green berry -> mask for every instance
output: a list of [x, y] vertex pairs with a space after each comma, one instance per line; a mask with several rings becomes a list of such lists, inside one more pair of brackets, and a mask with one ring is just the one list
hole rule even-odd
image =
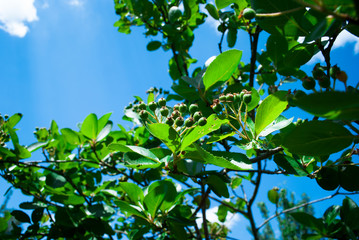
[[234, 100], [234, 95], [230, 93], [229, 92], [226, 96], [226, 101], [229, 102], [233, 102]]
[[222, 102], [226, 102], [226, 100], [227, 100], [225, 95], [220, 95], [219, 97], [219, 101]]
[[245, 94], [246, 93], [242, 91], [242, 92], [239, 93], [240, 100], [243, 100], [243, 98]]
[[200, 118], [198, 121], [198, 125], [200, 126], [202, 126], [206, 125], [207, 121], [208, 120], [204, 117]]
[[167, 117], [169, 113], [169, 111], [167, 107], [163, 106], [160, 110], [160, 114], [165, 117]]
[[313, 69], [312, 74], [314, 79], [318, 80], [322, 78], [325, 75], [324, 70], [318, 63]]
[[323, 88], [329, 88], [330, 86], [330, 78], [328, 76], [324, 75], [318, 82], [319, 82], [319, 86]]
[[178, 103], [174, 105], [173, 110], [179, 110], [179, 108], [180, 104]]
[[243, 16], [245, 19], [250, 20], [254, 18], [255, 18], [256, 14], [255, 10], [251, 8], [245, 8], [243, 11]]
[[169, 117], [167, 118], [165, 123], [171, 126], [174, 124], [174, 121], [172, 117]]
[[248, 94], [248, 93], [244, 95], [243, 98], [244, 103], [247, 105], [251, 102], [252, 98], [251, 94]]
[[155, 111], [157, 108], [157, 103], [153, 101], [149, 103], [148, 106], [151, 111]]
[[183, 103], [181, 104], [180, 104], [178, 109], [180, 113], [181, 111], [182, 115], [184, 113], [187, 111], [187, 105]]
[[202, 117], [202, 113], [201, 112], [197, 112], [193, 114], [193, 118], [195, 122], [196, 120], [196, 122]]
[[234, 101], [235, 103], [239, 103], [241, 101], [240, 94], [238, 93], [234, 93], [233, 95], [234, 97]]
[[330, 76], [334, 79], [338, 78], [337, 77], [337, 75], [340, 71], [340, 68], [336, 65], [334, 65], [334, 66], [330, 68]]
[[184, 120], [182, 116], [178, 117], [175, 121], [175, 125], [180, 127], [184, 124]]
[[168, 13], [168, 17], [171, 23], [173, 23], [177, 21], [182, 15], [182, 13], [180, 9], [176, 6], [172, 6], [174, 7], [171, 7]]
[[140, 117], [142, 120], [146, 120], [148, 117], [148, 112], [145, 110], [141, 110], [140, 114], [139, 112]]
[[138, 106], [140, 110], [146, 110], [147, 107], [145, 103], [141, 101]]
[[189, 108], [189, 112], [192, 114], [193, 114], [199, 110], [199, 108], [197, 104], [191, 104]]
[[163, 107], [166, 106], [166, 99], [162, 98], [161, 97], [158, 101], [159, 106]]
[[175, 119], [179, 118], [181, 115], [181, 113], [177, 110], [176, 110], [172, 112], [172, 118]]
[[195, 122], [193, 118], [192, 117], [188, 117], [190, 118], [187, 118], [184, 124], [185, 124], [185, 126], [189, 128], [193, 126]]
[[307, 78], [304, 78], [302, 82], [302, 86], [307, 90], [310, 90], [315, 88], [315, 83], [316, 85], [314, 78], [310, 77], [305, 77]]
[[216, 104], [212, 105], [212, 108], [215, 113], [220, 113], [221, 112], [223, 108], [221, 104]]

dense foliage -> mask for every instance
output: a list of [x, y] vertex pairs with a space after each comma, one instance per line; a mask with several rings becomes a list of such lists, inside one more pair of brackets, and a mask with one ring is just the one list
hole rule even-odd
[[[322, 238], [347, 239], [359, 239], [359, 206], [348, 196], [344, 199], [341, 206], [335, 205], [328, 208], [322, 217], [316, 218], [310, 204], [342, 195], [356, 195], [359, 190], [359, 170], [356, 144], [359, 138], [359, 84], [353, 82], [340, 67], [331, 63], [330, 52], [337, 37], [343, 30], [359, 36], [359, 1], [351, 0], [218, 0], [213, 3], [202, 0], [115, 0], [115, 10], [120, 19], [113, 25], [122, 33], [130, 33], [133, 26], [140, 26], [151, 39], [147, 46], [148, 51], [161, 50], [173, 52], [168, 67], [173, 83], [171, 91], [154, 88], [148, 90], [146, 99], [138, 97], [125, 110], [124, 119], [132, 122], [134, 127], [128, 131], [122, 124], [115, 131], [109, 114], [99, 117], [92, 113], [78, 126], [79, 130], [60, 128], [54, 120], [49, 128], [35, 129], [37, 142], [29, 146], [20, 145], [16, 125], [21, 120], [22, 114], [0, 116], [0, 169], [2, 177], [25, 195], [33, 197], [33, 201], [20, 203], [21, 210], [8, 211], [3, 206], [0, 221], [0, 234], [2, 239], [118, 239], [125, 236], [129, 239], [229, 239], [229, 230], [223, 225], [206, 221], [206, 210], [214, 203], [218, 204], [218, 220], [223, 223], [230, 213], [245, 216], [254, 239], [276, 239], [274, 232], [269, 224], [270, 220], [277, 218], [283, 239], [318, 239]], [[306, 177], [316, 181], [321, 188], [333, 192], [326, 197], [311, 202], [306, 196], [297, 205], [292, 198], [288, 199], [286, 191], [275, 188], [268, 191], [268, 200], [277, 207], [272, 217], [265, 204], [256, 200], [261, 184], [263, 174]], [[204, 23], [207, 17], [218, 21], [219, 41], [219, 55], [196, 68], [190, 67], [198, 61], [189, 54], [195, 37], [194, 31]], [[238, 31], [248, 32], [250, 40], [250, 63], [241, 62], [242, 50], [249, 47], [237, 44]], [[326, 64], [317, 63], [310, 73], [300, 69], [317, 53], [323, 54]], [[311, 116], [309, 120], [301, 120], [302, 116], [288, 116], [288, 109], [299, 109]], [[266, 220], [260, 226], [252, 210], [258, 207]], [[257, 49], [259, 38], [263, 34], [266, 40], [266, 49], [260, 53]], [[32, 152], [42, 152], [43, 160], [32, 160]], [[230, 50], [221, 52], [225, 39]], [[199, 215], [203, 220], [200, 226], [195, 220]]]

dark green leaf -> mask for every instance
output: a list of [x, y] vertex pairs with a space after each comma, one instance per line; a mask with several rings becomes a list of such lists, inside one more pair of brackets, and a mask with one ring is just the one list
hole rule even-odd
[[46, 177], [46, 184], [51, 187], [53, 188], [57, 188], [62, 187], [66, 184], [67, 181], [66, 178], [58, 174], [51, 172]]
[[283, 145], [292, 153], [310, 156], [319, 156], [328, 155], [342, 150], [347, 147], [351, 144], [353, 140], [353, 136], [347, 129], [340, 125], [336, 123], [328, 121], [309, 121], [311, 122], [306, 122], [296, 127], [284, 137], [283, 141]]
[[11, 215], [15, 217], [15, 219], [19, 221], [19, 222], [30, 223], [31, 223], [30, 217], [24, 212], [19, 210], [13, 210], [11, 213]]
[[307, 112], [308, 112], [316, 116], [334, 120], [359, 120], [359, 93], [340, 92], [336, 92], [330, 91], [328, 92], [323, 92], [310, 94], [294, 100], [295, 105]]
[[322, 232], [324, 227], [323, 222], [322, 223], [321, 219], [318, 219], [307, 213], [303, 212], [293, 212], [295, 213], [290, 213], [290, 214], [295, 220], [301, 224], [319, 232]]
[[274, 160], [276, 164], [285, 170], [288, 174], [292, 174], [300, 176], [307, 176], [308, 174], [305, 169], [299, 161], [289, 156], [281, 154], [277, 154], [274, 156]]
[[229, 196], [229, 194], [227, 186], [225, 182], [219, 177], [215, 175], [211, 175], [207, 178], [206, 182], [214, 193], [219, 197], [223, 197], [228, 198]]
[[144, 196], [142, 189], [137, 185], [133, 183], [127, 182], [122, 182], [120, 183], [119, 184], [120, 188], [127, 194], [131, 201], [132, 201], [137, 204], [139, 202], [141, 202], [142, 203]]
[[150, 51], [154, 51], [160, 48], [162, 44], [160, 41], [150, 41], [147, 45], [147, 50]]
[[208, 3], [205, 8], [206, 8], [208, 12], [214, 19], [219, 20], [219, 15], [217, 10], [215, 6], [209, 3]]

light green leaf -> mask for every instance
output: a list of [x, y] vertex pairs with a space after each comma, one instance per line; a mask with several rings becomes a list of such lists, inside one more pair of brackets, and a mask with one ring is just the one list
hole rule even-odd
[[263, 136], [263, 137], [268, 135], [275, 131], [282, 129], [286, 127], [292, 123], [294, 117], [287, 119], [283, 118], [285, 117], [279, 116], [273, 123], [269, 125], [264, 129], [261, 132], [258, 136], [260, 137]]
[[17, 113], [13, 115], [8, 119], [7, 124], [8, 128], [14, 128], [21, 119], [23, 115], [21, 113]]
[[63, 128], [65, 129], [61, 129], [61, 133], [62, 133], [66, 141], [71, 144], [75, 145], [79, 145], [81, 142], [80, 138], [77, 132], [73, 131], [74, 130], [67, 128]]
[[98, 122], [97, 117], [94, 113], [90, 113], [83, 122], [81, 126], [81, 133], [88, 138], [92, 139], [96, 139], [98, 131]]
[[232, 133], [224, 134], [214, 134], [208, 139], [206, 143], [208, 144], [212, 144], [212, 143], [220, 141], [224, 139], [232, 136], [236, 134], [236, 132], [230, 132]]
[[96, 140], [97, 142], [100, 141], [106, 137], [110, 132], [112, 128], [113, 124], [113, 122], [112, 121], [108, 121], [106, 125], [102, 129], [98, 135]]
[[34, 143], [27, 147], [27, 149], [29, 152], [33, 152], [42, 147], [47, 145], [49, 143], [47, 142], [38, 142]]
[[108, 123], [109, 119], [112, 114], [112, 112], [108, 113], [104, 115], [99, 119], [98, 120], [98, 132], [102, 131], [102, 130]]
[[204, 163], [211, 164], [221, 167], [236, 170], [253, 169], [249, 160], [245, 155], [240, 153], [216, 152], [209, 152], [205, 150], [196, 144], [192, 144], [192, 145], [185, 149], [185, 158], [187, 158]]
[[353, 135], [344, 127], [336, 123], [328, 121], [311, 121], [309, 122], [305, 122], [300, 125], [296, 127], [284, 137], [283, 141], [283, 145], [292, 153], [310, 156], [322, 156], [331, 154], [342, 150], [347, 147], [352, 143], [353, 139]]
[[238, 66], [240, 62], [242, 54], [242, 51], [241, 51], [234, 49], [222, 53], [215, 58], [208, 67], [204, 75], [203, 80], [206, 91], [212, 87], [212, 86], [223, 83], [229, 79]]
[[160, 140], [174, 153], [179, 149], [180, 145], [180, 137], [176, 131], [170, 126], [168, 124], [160, 123], [156, 123], [152, 124], [146, 125], [152, 135]]
[[145, 157], [152, 160], [153, 161], [158, 163], [160, 162], [156, 155], [154, 154], [149, 150], [148, 149], [136, 146], [124, 145], [116, 143], [113, 143], [108, 146], [110, 150], [111, 150], [128, 153], [126, 152], [133, 152]]
[[246, 1], [242, 0], [215, 0], [215, 3], [217, 7], [219, 10], [224, 8], [228, 6], [233, 3], [236, 3], [240, 8], [240, 10], [243, 5], [247, 6], [245, 5], [247, 5]]
[[127, 212], [129, 215], [133, 215], [141, 218], [146, 220], [146, 217], [144, 213], [139, 211], [136, 207], [137, 206], [133, 206], [128, 203], [124, 201], [119, 200], [115, 200], [114, 203], [119, 207], [121, 211]]
[[288, 104], [286, 100], [285, 99], [285, 95], [288, 93], [284, 91], [279, 91], [275, 93], [270, 95], [264, 99], [262, 103], [259, 105], [257, 113], [255, 120], [255, 132], [256, 136], [257, 136], [271, 123], [284, 111]]
[[307, 112], [316, 116], [334, 120], [359, 120], [359, 93], [337, 92], [321, 92], [317, 93], [310, 94], [294, 100], [295, 105]]
[[211, 114], [207, 119], [207, 124], [203, 126], [195, 126], [197, 127], [191, 129], [184, 137], [182, 141], [181, 148], [181, 150], [183, 150], [190, 145], [199, 139], [214, 131], [218, 129], [224, 124], [228, 122], [228, 120], [226, 119], [221, 119], [215, 114]]

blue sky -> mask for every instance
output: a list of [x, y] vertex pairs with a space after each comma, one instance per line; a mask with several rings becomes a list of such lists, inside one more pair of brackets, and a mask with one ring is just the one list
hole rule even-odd
[[[157, 51], [151, 52], [146, 51], [146, 45], [150, 39], [146, 39], [140, 29], [134, 29], [132, 35], [119, 34], [113, 24], [117, 19], [113, 6], [113, 1], [95, 0], [0, 0], [0, 72], [1, 90], [0, 113], [11, 115], [18, 112], [25, 114], [19, 126], [20, 143], [27, 146], [35, 140], [32, 133], [36, 126], [49, 127], [51, 120], [55, 119], [61, 128], [68, 127], [73, 128], [91, 112], [101, 115], [113, 111], [112, 121], [121, 122], [124, 107], [132, 100], [134, 95], [145, 97], [145, 91], [152, 86], [170, 89], [171, 83], [167, 68], [170, 52]], [[359, 65], [359, 39], [345, 32], [338, 38], [332, 56], [333, 62], [347, 72], [349, 77], [349, 85], [356, 85], [358, 77], [357, 69]], [[285, 187], [297, 193], [298, 199], [302, 192], [307, 192], [312, 200], [329, 194], [319, 188], [314, 181], [304, 178], [266, 177], [258, 199], [265, 199], [268, 190], [274, 186]], [[208, 58], [219, 53], [217, 46], [220, 36], [216, 33], [213, 21], [209, 20], [201, 28], [196, 30], [196, 38], [191, 52], [192, 56], [198, 59], [198, 66], [202, 66]], [[248, 63], [249, 55], [248, 35], [240, 33], [236, 47], [244, 51], [243, 60]], [[15, 194], [10, 207], [17, 207], [20, 201], [19, 194]], [[320, 57], [315, 57], [305, 69], [309, 72], [316, 62], [321, 61]], [[0, 203], [3, 198], [2, 193], [8, 187], [0, 180]], [[337, 198], [327, 202], [325, 206], [342, 201]], [[265, 39], [261, 39], [260, 48], [265, 48]], [[233, 236], [242, 236], [237, 229]], [[321, 214], [320, 209], [316, 204], [317, 212]], [[243, 223], [247, 225], [246, 220], [240, 219]]]

